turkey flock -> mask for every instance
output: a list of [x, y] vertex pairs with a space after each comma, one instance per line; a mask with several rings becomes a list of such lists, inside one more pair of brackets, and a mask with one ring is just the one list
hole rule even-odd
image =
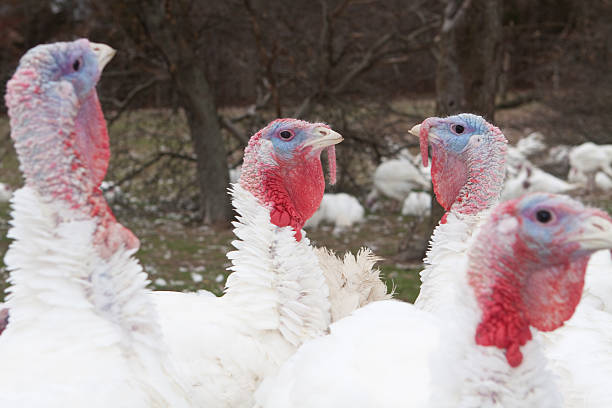
[[[511, 147], [500, 129], [479, 116], [466, 113], [443, 118], [429, 117], [409, 131], [419, 140], [420, 154], [415, 158], [407, 150], [377, 167], [366, 203], [372, 208], [383, 195], [399, 202], [403, 214], [424, 217], [430, 212], [431, 190], [446, 212], [433, 234], [421, 274], [421, 290], [414, 304], [393, 299], [375, 264], [380, 259], [367, 248], [339, 257], [326, 248], [313, 246], [302, 228], [329, 221], [341, 232], [362, 221], [366, 212], [357, 199], [346, 194], [324, 194], [326, 183], [320, 153], [327, 151], [329, 183], [335, 183], [335, 146], [344, 138], [326, 124], [292, 119], [275, 119], [251, 137], [230, 194], [235, 212], [233, 250], [226, 254], [231, 264], [223, 295], [149, 290], [147, 273], [133, 256], [140, 246], [138, 238], [116, 220], [101, 190], [110, 157], [108, 132], [96, 90], [103, 68], [116, 53], [111, 47], [82, 40], [36, 46], [27, 52], [7, 85], [6, 97], [12, 137], [26, 184], [11, 195], [11, 245], [5, 257], [10, 285], [0, 318], [0, 407], [314, 407], [612, 407], [612, 217], [562, 194], [581, 187], [588, 190], [611, 188], [612, 148], [587, 144], [563, 151], [547, 150], [540, 134], [533, 134]], [[532, 164], [532, 156], [543, 154], [570, 162], [570, 181], [559, 179]]]

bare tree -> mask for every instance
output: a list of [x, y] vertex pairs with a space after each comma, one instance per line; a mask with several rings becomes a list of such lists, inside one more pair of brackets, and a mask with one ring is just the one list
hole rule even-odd
[[135, 42], [160, 59], [170, 78], [178, 96], [178, 103], [184, 109], [190, 130], [191, 138], [196, 159], [201, 209], [205, 223], [219, 223], [231, 219], [231, 209], [226, 189], [229, 181], [225, 146], [217, 113], [214, 95], [206, 76], [206, 61], [202, 54], [203, 40], [203, 32], [222, 18], [219, 14], [215, 14], [208, 5], [198, 1], [178, 0], [125, 0], [121, 2], [114, 2], [115, 17], [129, 35], [138, 38]]

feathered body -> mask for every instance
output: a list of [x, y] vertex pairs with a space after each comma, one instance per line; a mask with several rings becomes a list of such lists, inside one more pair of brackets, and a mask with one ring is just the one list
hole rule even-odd
[[233, 244], [237, 250], [227, 253], [232, 264], [224, 295], [220, 297], [198, 294], [155, 292], [153, 298], [160, 312], [163, 331], [171, 350], [171, 357], [188, 376], [192, 390], [210, 407], [251, 407], [253, 393], [263, 378], [272, 374], [304, 341], [327, 333], [331, 318], [328, 286], [313, 249], [300, 228], [318, 207], [325, 187], [320, 158], [322, 148], [332, 149], [342, 138], [325, 125], [287, 119], [273, 122], [252, 137], [246, 150], [240, 182], [232, 188], [233, 204], [238, 215], [234, 223], [236, 239]]
[[[598, 210], [586, 210], [580, 204], [563, 197], [547, 195], [534, 195], [499, 206], [471, 241], [469, 251], [462, 264], [455, 265], [455, 293], [447, 302], [455, 307], [432, 313], [409, 304], [389, 301], [370, 304], [332, 325], [330, 334], [307, 343], [283, 365], [277, 376], [266, 379], [256, 394], [257, 406], [268, 407], [517, 407], [562, 407], [560, 395], [537, 340], [532, 339], [533, 327], [551, 331], [571, 316], [579, 298], [587, 259], [590, 252], [603, 244], [589, 241], [589, 233], [601, 233], [599, 226], [603, 225], [608, 236], [604, 245], [612, 246], [612, 222]], [[542, 260], [535, 255], [542, 251], [543, 246], [553, 249]], [[555, 218], [540, 218], [541, 211], [550, 212]], [[559, 301], [560, 293], [572, 294]], [[566, 259], [559, 264], [560, 255]]]
[[393, 159], [382, 162], [376, 169], [373, 176], [373, 189], [368, 198], [369, 202], [373, 201], [379, 194], [397, 201], [403, 202], [410, 192], [416, 190], [430, 190], [430, 182], [422, 175], [420, 171], [410, 160], [402, 159]]
[[415, 216], [423, 218], [431, 214], [431, 194], [424, 192], [411, 192], [404, 201], [402, 208], [402, 215]]
[[353, 226], [354, 224], [364, 222], [365, 211], [363, 207], [355, 197], [345, 193], [340, 193], [334, 194], [330, 193], [324, 195], [318, 209], [306, 223], [304, 227], [312, 227], [316, 228], [322, 222], [328, 222], [334, 225], [334, 232], [341, 232]]
[[507, 200], [517, 198], [530, 192], [545, 192], [557, 194], [562, 194], [570, 192], [576, 189], [576, 185], [569, 183], [546, 172], [528, 162], [524, 162], [520, 167], [514, 176], [509, 176], [505, 183], [504, 189], [501, 196], [502, 200]]
[[173, 366], [167, 359], [154, 308], [147, 294], [146, 276], [132, 254], [138, 249], [138, 240], [115, 220], [102, 195], [99, 186], [105, 174], [109, 155], [106, 127], [95, 90], [101, 69], [114, 53], [110, 47], [79, 40], [71, 43], [59, 43], [35, 47], [24, 56], [17, 71], [7, 86], [6, 100], [11, 120], [12, 135], [25, 179], [25, 186], [14, 194], [10, 237], [14, 239], [5, 257], [11, 284], [6, 304], [10, 311], [9, 324], [0, 337], [0, 357], [5, 368], [0, 374], [0, 405], [14, 407], [109, 407], [191, 406], [190, 398]]
[[591, 142], [588, 142], [572, 148], [569, 154], [570, 170], [570, 178], [575, 179], [579, 179], [584, 175], [587, 179], [587, 189], [593, 190], [595, 186], [595, 177], [598, 172], [602, 172], [609, 177], [612, 177], [612, 145], [597, 145]]
[[380, 270], [374, 266], [381, 259], [376, 256], [367, 248], [361, 248], [355, 256], [348, 251], [341, 260], [333, 252], [325, 248], [315, 248], [315, 253], [318, 257], [319, 265], [323, 272], [329, 291], [329, 297], [332, 323], [347, 316], [355, 310], [373, 302], [390, 299], [393, 295], [388, 289], [385, 283], [380, 279]]
[[179, 363], [190, 376], [189, 381], [195, 392], [203, 396], [208, 406], [223, 407], [249, 406], [252, 395], [261, 380], [275, 371], [296, 349], [302, 342], [325, 333], [330, 323], [328, 289], [308, 239], [304, 237], [299, 242], [293, 239], [293, 230], [288, 227], [280, 228], [270, 223], [269, 210], [262, 206], [251, 193], [236, 185], [232, 193], [234, 206], [238, 215], [234, 231], [238, 239], [233, 244], [237, 249], [227, 255], [233, 263], [226, 287], [226, 293], [221, 297], [197, 294], [186, 294], [170, 292], [154, 292], [165, 336], [171, 347], [171, 358]]

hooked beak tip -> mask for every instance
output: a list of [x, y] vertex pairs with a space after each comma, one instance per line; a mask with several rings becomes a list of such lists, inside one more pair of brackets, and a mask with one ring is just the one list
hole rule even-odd
[[304, 148], [310, 146], [314, 149], [322, 149], [330, 146], [335, 145], [343, 141], [344, 139], [340, 134], [326, 127], [322, 126], [317, 126], [319, 127], [314, 128], [312, 132], [314, 137], [310, 140], [306, 141], [303, 145]]
[[420, 135], [421, 124], [416, 124], [418, 125], [413, 126], [408, 133], [414, 136], [419, 137]]
[[101, 72], [111, 59], [115, 56], [116, 50], [106, 44], [90, 42], [90, 47], [96, 56], [98, 63], [99, 69]]
[[584, 226], [577, 236], [576, 239], [582, 249], [593, 251], [612, 248], [612, 220], [606, 215], [594, 214], [587, 217], [584, 222]]

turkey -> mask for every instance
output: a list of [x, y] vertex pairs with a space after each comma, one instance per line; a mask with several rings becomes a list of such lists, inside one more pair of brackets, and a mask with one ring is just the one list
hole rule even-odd
[[558, 194], [568, 193], [578, 188], [577, 185], [571, 184], [550, 174], [527, 162], [525, 162], [519, 166], [517, 175], [509, 176], [505, 183], [501, 198], [507, 200], [519, 197], [530, 192], [546, 192]]
[[330, 323], [330, 291], [314, 250], [302, 233], [302, 225], [315, 211], [324, 195], [325, 183], [320, 158], [323, 149], [327, 149], [332, 181], [335, 173], [334, 145], [343, 140], [341, 136], [322, 123], [311, 123], [293, 119], [278, 119], [252, 136], [246, 149], [240, 178], [231, 191], [233, 205], [238, 215], [234, 223], [236, 239], [233, 243], [236, 250], [227, 254], [232, 263], [223, 296], [217, 297], [199, 293], [153, 292], [153, 298], [160, 313], [163, 332], [170, 346], [171, 357], [188, 376], [193, 392], [204, 401], [204, 406], [221, 407], [251, 407], [253, 392], [264, 377], [272, 374], [304, 341], [325, 334]]
[[573, 173], [581, 173], [585, 175], [587, 179], [586, 188], [591, 191], [595, 189], [595, 177], [597, 172], [601, 171], [612, 178], [612, 145], [598, 145], [588, 142], [572, 148], [569, 154], [570, 166], [570, 177], [577, 178]]
[[423, 192], [411, 192], [404, 201], [401, 211], [402, 215], [415, 216], [421, 218], [425, 218], [431, 214], [431, 197], [429, 193]]
[[386, 284], [380, 279], [380, 270], [374, 265], [382, 259], [374, 255], [368, 248], [361, 248], [355, 256], [349, 252], [345, 253], [342, 259], [336, 256], [334, 252], [324, 248], [315, 248], [315, 252], [318, 258], [319, 264], [323, 271], [330, 294], [331, 321], [335, 322], [347, 316], [353, 311], [370, 303], [378, 301], [391, 299], [394, 291], [388, 292]]
[[516, 147], [518, 150], [524, 157], [529, 158], [545, 151], [547, 147], [544, 140], [544, 136], [539, 132], [533, 132], [528, 135], [522, 138], [517, 142]]
[[548, 369], [539, 342], [533, 337], [537, 330], [553, 331], [571, 316], [579, 300], [588, 256], [595, 250], [612, 247], [612, 223], [606, 213], [587, 208], [567, 197], [541, 193], [535, 193], [497, 206], [470, 242], [468, 252], [463, 262], [455, 265], [454, 292], [447, 302], [455, 307], [437, 313], [424, 311], [410, 304], [393, 301], [376, 302], [357, 310], [350, 316], [333, 324], [328, 335], [306, 343], [281, 368], [278, 374], [265, 380], [255, 395], [258, 407], [419, 407], [534, 407], [560, 407], [563, 403], [553, 375]]
[[455, 290], [453, 278], [457, 263], [463, 262], [467, 249], [467, 243], [488, 210], [497, 203], [503, 184], [507, 146], [507, 140], [500, 130], [487, 122], [481, 117], [469, 114], [460, 114], [443, 119], [439, 118], [430, 118], [412, 129], [411, 133], [419, 136], [424, 165], [428, 162], [428, 147], [431, 147], [432, 157], [431, 173], [436, 199], [447, 212], [444, 216], [432, 235], [430, 248], [425, 259], [425, 268], [421, 273], [421, 289], [415, 303], [418, 307], [431, 311], [446, 307], [446, 300], [451, 298]]
[[418, 167], [413, 164], [411, 160], [403, 159], [392, 159], [381, 163], [376, 169], [373, 178], [373, 188], [368, 197], [367, 203], [370, 207], [376, 199], [381, 195], [392, 199], [402, 203], [410, 192], [416, 190], [423, 190], [427, 191], [431, 188], [430, 183], [422, 174]]
[[6, 102], [10, 118], [11, 134], [26, 184], [12, 196], [11, 226], [8, 235], [13, 241], [5, 257], [10, 283], [6, 305], [10, 312], [9, 323], [0, 337], [0, 356], [3, 368], [0, 373], [0, 407], [192, 407], [191, 399], [167, 356], [155, 310], [146, 291], [147, 278], [133, 255], [139, 245], [138, 238], [116, 221], [99, 188], [107, 168], [109, 156], [108, 134], [95, 87], [104, 66], [115, 53], [110, 47], [81, 39], [77, 41], [36, 46], [23, 56], [15, 73], [7, 85]]
[[329, 193], [324, 195], [320, 205], [318, 209], [310, 219], [306, 222], [305, 227], [317, 228], [321, 222], [326, 222], [334, 224], [334, 233], [339, 233], [353, 226], [354, 224], [364, 222], [365, 211], [363, 207], [355, 197], [345, 193], [339, 193], [335, 194]]
[[[592, 181], [594, 186], [590, 186], [592, 189], [596, 189], [603, 192], [607, 192], [612, 190], [612, 178], [602, 171], [597, 171]], [[576, 169], [570, 169], [568, 176], [568, 181], [577, 185], [587, 188], [589, 188], [589, 177], [587, 175]]]

